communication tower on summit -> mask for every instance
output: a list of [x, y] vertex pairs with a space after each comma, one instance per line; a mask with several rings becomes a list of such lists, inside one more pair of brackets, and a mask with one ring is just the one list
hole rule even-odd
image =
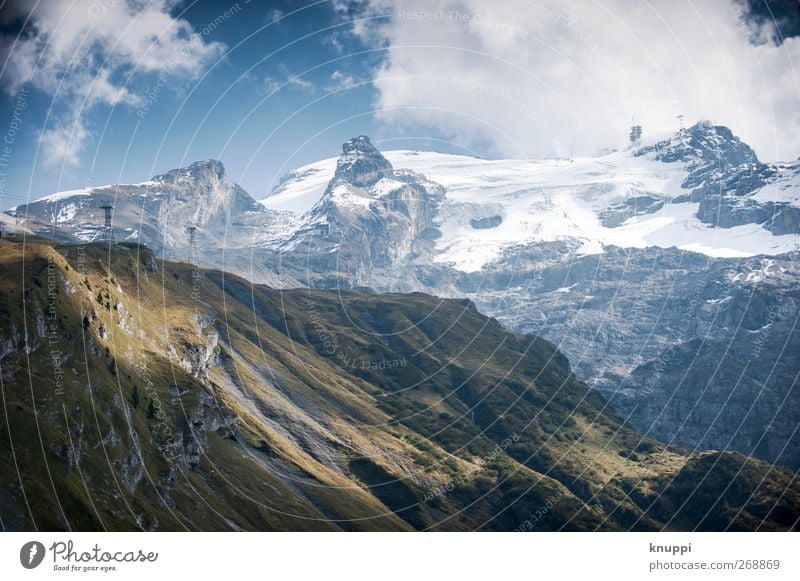
[[642, 127], [636, 123], [635, 119], [632, 119], [632, 123], [629, 135], [630, 142], [634, 143], [641, 139], [642, 133]]

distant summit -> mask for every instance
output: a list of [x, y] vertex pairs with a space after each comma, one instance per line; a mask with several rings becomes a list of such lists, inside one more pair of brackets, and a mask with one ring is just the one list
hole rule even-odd
[[641, 148], [633, 154], [637, 156], [654, 153], [653, 159], [667, 163], [686, 162], [691, 170], [702, 166], [713, 164], [721, 170], [727, 169], [745, 164], [760, 164], [753, 149], [734, 135], [728, 127], [715, 125], [707, 121], [701, 121], [689, 128], [680, 131], [668, 139]]
[[215, 159], [207, 159], [209, 160], [197, 161], [185, 167], [171, 170], [163, 174], [154, 177], [152, 181], [173, 182], [181, 178], [190, 178], [195, 179], [212, 176], [221, 179], [226, 175], [226, 171], [222, 162]]
[[371, 142], [368, 137], [363, 135], [350, 139], [342, 145], [342, 154], [338, 158], [334, 181], [343, 181], [358, 187], [370, 187], [384, 177], [391, 176], [393, 169], [391, 164]]
[[267, 231], [272, 221], [272, 213], [266, 210], [228, 176], [222, 163], [213, 158], [170, 170], [147, 181], [133, 184], [115, 184], [53, 194], [16, 208], [14, 215], [20, 217], [24, 226], [35, 233], [58, 232], [61, 237], [70, 241], [96, 242], [102, 239], [103, 227], [99, 205], [109, 198], [114, 202], [113, 223], [114, 236], [117, 240], [144, 243], [160, 255], [181, 259], [187, 255], [188, 237], [185, 228], [190, 222], [199, 228], [197, 242], [205, 257], [222, 247], [241, 246], [252, 240], [255, 226]]

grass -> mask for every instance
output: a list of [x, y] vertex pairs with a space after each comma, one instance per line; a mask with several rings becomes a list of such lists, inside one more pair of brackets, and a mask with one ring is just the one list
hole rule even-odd
[[[50, 246], [37, 241], [24, 245], [4, 239], [0, 244], [0, 341], [7, 347], [0, 361], [4, 411], [0, 433], [0, 484], [6, 496], [2, 526], [13, 529], [306, 530], [515, 529], [535, 516], [537, 530], [587, 530], [727, 528], [792, 528], [797, 518], [800, 494], [788, 471], [729, 454], [699, 456], [645, 439], [611, 413], [602, 398], [574, 378], [567, 360], [546, 340], [511, 333], [464, 301], [445, 300], [421, 294], [369, 294], [301, 289], [282, 292], [208, 269], [194, 286], [191, 264], [156, 261], [148, 249], [131, 246]], [[56, 313], [54, 344], [36, 330], [49, 307]], [[51, 362], [53, 344], [63, 353], [61, 391]]]

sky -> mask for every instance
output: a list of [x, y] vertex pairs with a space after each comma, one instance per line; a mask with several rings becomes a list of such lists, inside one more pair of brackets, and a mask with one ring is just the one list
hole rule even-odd
[[288, 169], [338, 154], [344, 140], [365, 133], [382, 149], [430, 149], [494, 158], [528, 158], [596, 154], [625, 145], [632, 118], [643, 126], [645, 137], [675, 132], [680, 125], [707, 119], [728, 127], [754, 148], [762, 161], [793, 160], [800, 156], [800, 14], [798, 0], [585, 0], [570, 2], [550, 0], [324, 0], [318, 1], [32, 0], [1, 3], [0, 17], [0, 207], [9, 208], [53, 192], [107, 184], [137, 182], [201, 159], [221, 159], [230, 175], [257, 199], [267, 194]]

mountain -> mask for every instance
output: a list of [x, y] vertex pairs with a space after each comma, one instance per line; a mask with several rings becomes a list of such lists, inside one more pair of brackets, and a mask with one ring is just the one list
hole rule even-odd
[[[638, 429], [660, 439], [702, 449], [730, 449], [800, 469], [800, 436], [795, 428], [800, 408], [796, 387], [800, 341], [796, 328], [799, 272], [797, 258], [800, 197], [800, 164], [767, 165], [759, 162], [753, 150], [724, 127], [700, 123], [673, 136], [591, 159], [530, 161], [508, 160], [494, 161], [427, 152], [395, 151], [384, 154], [394, 167], [410, 168], [443, 188], [423, 215], [428, 229], [417, 240], [418, 252], [408, 253], [388, 265], [365, 254], [364, 234], [353, 235], [354, 228], [364, 229], [373, 240], [396, 239], [375, 221], [375, 204], [361, 204], [355, 218], [331, 220], [344, 234], [334, 241], [319, 235], [305, 246], [311, 266], [302, 281], [314, 286], [370, 286], [382, 290], [415, 290], [473, 299], [479, 309], [519, 332], [538, 334], [555, 342], [573, 362], [577, 375], [610, 399], [613, 406]], [[301, 168], [290, 174], [262, 204], [307, 218], [326, 193], [326, 180], [337, 183], [335, 158]], [[291, 273], [292, 264], [284, 255], [281, 267]], [[406, 239], [396, 247], [410, 248]], [[435, 188], [419, 181], [431, 193]]]
[[[341, 278], [340, 285], [361, 285], [377, 276], [376, 286], [415, 289], [424, 284], [412, 271], [441, 266], [457, 273], [507, 269], [504, 254], [550, 241], [564, 243], [577, 255], [602, 253], [604, 248], [678, 248], [717, 257], [775, 255], [795, 250], [800, 244], [800, 163], [773, 165], [760, 163], [752, 150], [724, 127], [701, 123], [668, 138], [638, 145], [600, 157], [571, 160], [484, 160], [464, 156], [412, 151], [379, 152], [365, 135], [347, 141], [340, 156], [291, 171], [260, 204], [227, 176], [221, 162], [210, 160], [171, 171], [140, 184], [114, 185], [57, 193], [9, 212], [34, 232], [97, 242], [103, 235], [100, 201], [113, 200], [115, 238], [143, 242], [167, 258], [184, 258], [188, 252], [187, 224], [198, 225], [197, 243], [202, 262], [242, 274], [254, 280], [279, 284], [274, 271], [301, 276], [284, 284]], [[328, 259], [309, 271], [295, 255], [318, 247], [343, 259], [341, 273]], [[386, 249], [364, 239], [365, 231], [373, 239], [381, 236], [392, 240]], [[223, 245], [232, 257], [221, 254]]]
[[716, 259], [674, 249], [607, 249], [603, 255], [589, 255], [561, 262], [552, 258], [560, 251], [550, 245], [515, 255], [515, 272], [472, 277], [467, 288], [481, 311], [493, 314], [500, 322], [520, 332], [534, 333], [554, 341], [569, 357], [578, 375], [606, 396], [617, 411], [643, 433], [659, 439], [701, 449], [729, 449], [800, 469], [800, 436], [796, 428], [800, 410], [797, 388], [800, 346], [798, 323], [800, 264], [796, 255], [739, 259]]
[[[186, 259], [189, 253], [189, 236], [186, 227], [195, 224], [197, 252], [208, 263], [225, 265], [234, 270], [245, 271], [250, 259], [246, 249], [257, 237], [266, 233], [273, 235], [283, 227], [280, 216], [259, 204], [243, 189], [231, 180], [220, 161], [206, 160], [156, 176], [147, 181], [135, 184], [116, 184], [56, 193], [15, 208], [8, 212], [21, 225], [33, 233], [66, 241], [98, 242], [104, 238], [104, 215], [99, 205], [109, 200], [113, 205], [113, 233], [117, 241], [132, 241], [144, 243], [161, 257]], [[270, 274], [261, 270], [249, 273], [273, 283]], [[225, 257], [224, 248], [233, 252]]]
[[[725, 127], [715, 127], [707, 123], [700, 123], [672, 138], [638, 150], [633, 154], [668, 163], [680, 162], [689, 173], [680, 186], [691, 192], [672, 199], [672, 203], [699, 202], [697, 218], [706, 224], [726, 228], [750, 224], [758, 224], [775, 234], [800, 234], [800, 209], [797, 204], [798, 164], [769, 165], [759, 162], [754, 151], [736, 137]], [[790, 195], [787, 190], [794, 190]]]
[[[797, 163], [772, 166], [760, 163], [751, 149], [724, 127], [700, 123], [667, 139], [632, 147], [600, 157], [569, 160], [483, 160], [464, 156], [412, 151], [387, 152], [384, 159], [394, 167], [415, 171], [445, 189], [435, 220], [439, 236], [427, 259], [466, 273], [505, 266], [491, 264], [501, 259], [505, 251], [544, 242], [571, 242], [579, 254], [596, 254], [611, 246], [624, 248], [675, 247], [716, 257], [778, 254], [794, 250], [800, 242], [800, 215], [800, 177]], [[260, 201], [267, 207], [304, 216], [321, 198], [327, 183], [335, 178], [337, 160], [326, 160], [292, 171], [273, 193]], [[362, 204], [361, 214], [370, 215], [370, 204]]]
[[[113, 188], [119, 208], [129, 199], [129, 228], [141, 230], [132, 240], [144, 242], [162, 256], [183, 258], [189, 254], [183, 220], [199, 219], [201, 205], [191, 193], [209, 183], [225, 202], [197, 234], [200, 262], [273, 286], [420, 292], [473, 301], [479, 309], [517, 332], [537, 334], [555, 343], [571, 362], [578, 377], [607, 397], [614, 409], [644, 434], [693, 448], [732, 450], [800, 470], [796, 422], [800, 409], [796, 386], [800, 345], [797, 334], [800, 162], [766, 165], [726, 127], [699, 123], [672, 136], [657, 137], [599, 157], [568, 160], [490, 160], [431, 152], [400, 151], [380, 152], [365, 135], [346, 141], [339, 156], [290, 171], [260, 205], [216, 169], [208, 180], [204, 171], [174, 170], [170, 179], [154, 178], [150, 186], [113, 186], [90, 192], [97, 200]], [[38, 232], [66, 240], [100, 218], [94, 203], [79, 207], [72, 202], [84, 198], [68, 192], [15, 210], [17, 216], [37, 216], [42, 225], [67, 207], [58, 230], [42, 227]], [[160, 203], [158, 212], [144, 212], [137, 193], [143, 187], [151, 195], [177, 187], [182, 193]]]
[[789, 470], [729, 452], [694, 452], [643, 437], [612, 413], [603, 397], [576, 379], [566, 358], [545, 339], [512, 333], [479, 312], [471, 301], [441, 299], [420, 293], [402, 294], [305, 289], [277, 290], [223, 272], [155, 258], [151, 250], [135, 243], [66, 245], [15, 235], [0, 240], [0, 368], [4, 412], [0, 418], [0, 512], [4, 530], [474, 530], [785, 530], [798, 526], [800, 487]]
[[[367, 286], [390, 290], [406, 290], [418, 286], [406, 279], [414, 274], [404, 271], [407, 266], [428, 262], [435, 249], [435, 240], [440, 234], [435, 222], [444, 198], [444, 189], [421, 174], [406, 170], [397, 171], [364, 135], [346, 142], [332, 178], [317, 201], [291, 225], [294, 231], [276, 245], [281, 255], [279, 274], [293, 277], [312, 286], [340, 286], [339, 279], [347, 280], [346, 286]], [[269, 238], [266, 245], [275, 245], [275, 239]]]

